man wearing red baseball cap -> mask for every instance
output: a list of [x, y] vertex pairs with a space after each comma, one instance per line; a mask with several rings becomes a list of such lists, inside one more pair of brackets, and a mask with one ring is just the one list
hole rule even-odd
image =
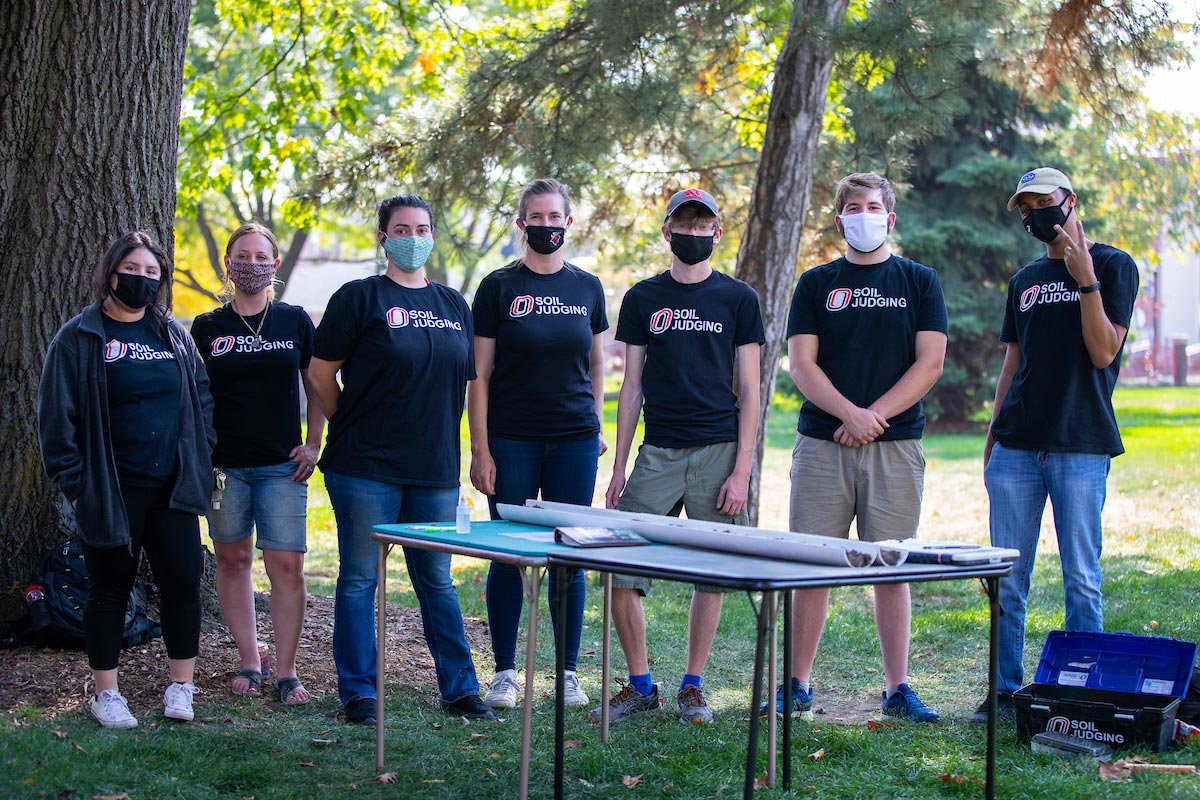
[[[757, 293], [743, 282], [713, 270], [709, 259], [722, 234], [716, 200], [705, 190], [690, 188], [675, 193], [668, 202], [662, 234], [672, 253], [670, 270], [632, 286], [622, 301], [615, 338], [626, 343], [626, 366], [618, 406], [614, 469], [605, 500], [609, 508], [663, 515], [686, 510], [688, 518], [747, 525], [746, 504], [759, 415], [759, 349], [766, 337]], [[629, 684], [608, 700], [611, 722], [661, 708], [660, 687], [650, 676], [642, 598], [651, 588], [647, 578], [613, 575], [613, 618], [629, 673]], [[687, 667], [677, 694], [677, 719], [691, 724], [713, 721], [701, 684], [702, 672], [714, 639], [722, 605], [721, 588], [697, 585], [690, 605]], [[645, 437], [627, 482], [625, 471], [638, 418], [644, 409]], [[588, 717], [598, 722], [602, 708], [595, 708]]]

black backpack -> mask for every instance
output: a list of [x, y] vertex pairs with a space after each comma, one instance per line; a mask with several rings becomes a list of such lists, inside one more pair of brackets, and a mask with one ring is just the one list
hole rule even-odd
[[[71, 537], [50, 548], [43, 561], [41, 575], [45, 607], [45, 627], [33, 633], [49, 646], [64, 649], [84, 649], [83, 615], [88, 593], [88, 580], [82, 545], [78, 537]], [[140, 644], [161, 635], [161, 627], [152, 623], [147, 614], [148, 602], [145, 587], [138, 580], [131, 591], [126, 611], [122, 644], [125, 648]]]

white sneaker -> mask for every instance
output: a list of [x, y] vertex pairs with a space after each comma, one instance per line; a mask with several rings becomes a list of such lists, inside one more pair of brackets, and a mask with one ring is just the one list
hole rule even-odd
[[572, 671], [565, 671], [564, 676], [564, 707], [575, 707], [587, 705], [589, 702], [589, 697], [581, 690], [579, 679], [576, 673]]
[[137, 719], [130, 713], [126, 699], [115, 689], [106, 689], [91, 698], [89, 705], [89, 711], [102, 727], [118, 729], [132, 728], [138, 725]]
[[194, 720], [193, 701], [193, 695], [198, 691], [192, 683], [180, 683], [172, 682], [167, 688], [164, 694], [164, 717], [180, 720], [189, 721]]
[[500, 670], [490, 682], [488, 691], [484, 698], [484, 702], [492, 708], [512, 709], [516, 706], [518, 696], [522, 690], [516, 679], [516, 670]]

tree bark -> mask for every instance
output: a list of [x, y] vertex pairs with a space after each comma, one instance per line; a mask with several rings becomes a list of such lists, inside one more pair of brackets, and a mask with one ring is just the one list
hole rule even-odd
[[802, 235], [835, 50], [833, 34], [845, 15], [849, 0], [795, 0], [788, 33], [776, 63], [773, 88], [761, 154], [752, 193], [747, 227], [738, 254], [736, 275], [756, 289], [762, 302], [767, 341], [761, 352], [760, 418], [749, 502], [751, 524], [757, 524], [761, 467], [768, 419]]
[[43, 474], [36, 430], [37, 391], [46, 348], [59, 327], [91, 301], [90, 271], [111, 239], [132, 229], [146, 229], [172, 252], [177, 140], [190, 0], [115, 0], [86, 4], [55, 0], [8, 0], [0, 6], [0, 276], [6, 313], [0, 316], [0, 390], [3, 394], [0, 434], [0, 590], [10, 605], [0, 608], [0, 618], [11, 616], [20, 589], [33, 577], [44, 550], [59, 538], [58, 493]]
[[306, 242], [310, 234], [310, 230], [302, 229], [296, 229], [283, 255], [281, 263], [276, 272], [275, 279], [277, 281], [276, 296], [281, 297], [289, 279], [299, 260]]

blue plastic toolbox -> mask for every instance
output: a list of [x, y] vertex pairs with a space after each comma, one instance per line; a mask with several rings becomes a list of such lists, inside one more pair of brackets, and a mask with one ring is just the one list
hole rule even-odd
[[1178, 707], [1187, 690], [1197, 652], [1197, 644], [1172, 639], [1117, 633], [1052, 631], [1045, 644], [1034, 681], [1014, 693], [1018, 737], [1025, 740], [1045, 730], [1124, 748], [1143, 743], [1161, 752], [1171, 746]]

